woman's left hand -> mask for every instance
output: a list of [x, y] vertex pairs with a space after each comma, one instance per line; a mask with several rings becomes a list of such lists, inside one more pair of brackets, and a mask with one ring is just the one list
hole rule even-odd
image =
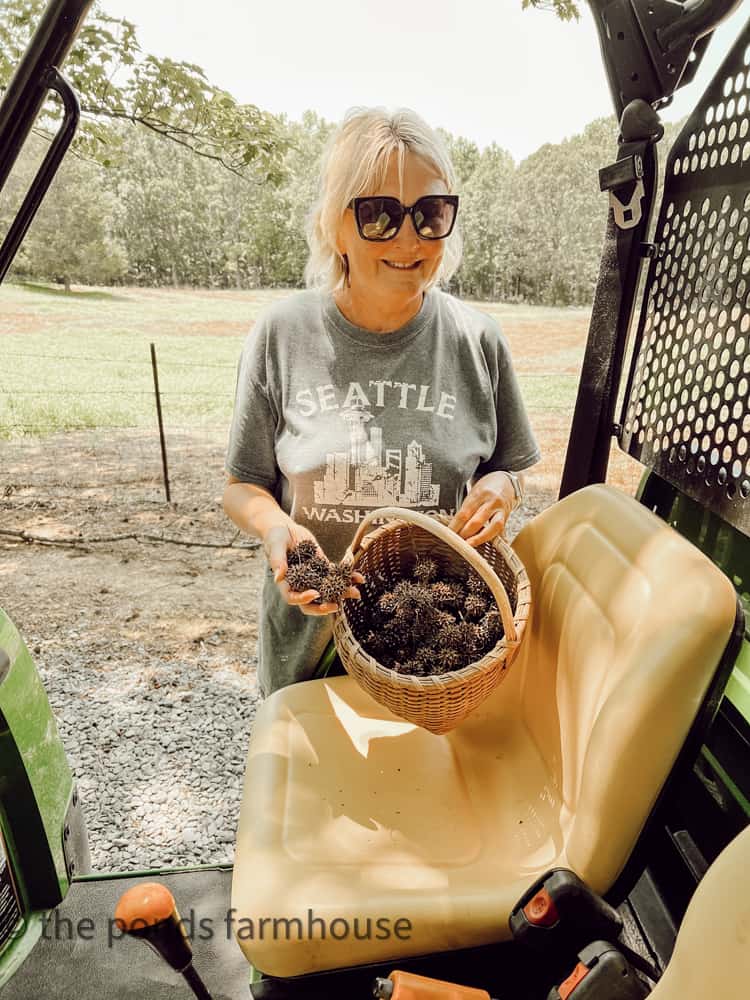
[[477, 481], [469, 492], [460, 509], [454, 516], [448, 526], [468, 542], [473, 548], [503, 533], [508, 520], [515, 504], [515, 492], [510, 477], [501, 471], [488, 474]]

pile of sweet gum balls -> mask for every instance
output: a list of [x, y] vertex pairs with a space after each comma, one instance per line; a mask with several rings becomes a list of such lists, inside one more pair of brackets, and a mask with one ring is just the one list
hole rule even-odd
[[[368, 581], [376, 587], [367, 589], [371, 599], [363, 609], [365, 621], [359, 640], [363, 648], [381, 664], [403, 674], [427, 676], [458, 670], [478, 660], [493, 648], [503, 635], [502, 619], [489, 589], [479, 575], [471, 568], [466, 574], [438, 578], [438, 564], [430, 557], [422, 556], [416, 559], [411, 576], [390, 584], [383, 579]], [[337, 603], [352, 584], [349, 567], [331, 563], [322, 556], [313, 542], [305, 540], [289, 551], [286, 580], [293, 591], [318, 590], [321, 601]]]

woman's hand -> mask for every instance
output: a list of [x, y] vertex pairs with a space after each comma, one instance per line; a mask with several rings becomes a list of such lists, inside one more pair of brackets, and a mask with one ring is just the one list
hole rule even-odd
[[473, 548], [503, 533], [508, 520], [515, 505], [515, 492], [510, 477], [501, 470], [486, 475], [476, 482], [469, 492], [461, 507], [448, 526], [467, 541]]
[[[292, 591], [285, 579], [288, 567], [287, 552], [302, 540], [310, 540], [316, 545], [321, 556], [325, 556], [312, 533], [300, 525], [293, 524], [293, 529], [284, 525], [275, 525], [268, 530], [263, 540], [263, 547], [270, 566], [274, 574], [274, 579], [286, 603], [298, 607], [303, 614], [315, 616], [327, 615], [339, 611], [339, 604], [331, 602], [327, 603], [313, 604], [321, 595], [315, 590], [308, 590], [300, 593]], [[356, 586], [352, 586], [344, 594], [342, 599], [360, 599], [361, 595]], [[362, 574], [354, 572], [351, 578], [357, 583], [363, 583], [365, 579]]]

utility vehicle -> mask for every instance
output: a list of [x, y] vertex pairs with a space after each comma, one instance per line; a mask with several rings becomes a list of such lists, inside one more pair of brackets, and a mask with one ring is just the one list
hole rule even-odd
[[[590, 0], [620, 131], [598, 177], [608, 226], [558, 503], [524, 527], [515, 544], [529, 572], [535, 601], [529, 632], [507, 679], [467, 721], [443, 737], [395, 722], [347, 677], [326, 677], [277, 692], [258, 712], [233, 866], [100, 875], [90, 873], [83, 811], [40, 679], [17, 624], [0, 612], [0, 997], [5, 1000], [204, 996], [274, 1000], [368, 997], [417, 997], [422, 987], [389, 976], [395, 970], [475, 988], [497, 998], [626, 996], [590, 972], [606, 962], [554, 930], [563, 920], [537, 890], [549, 869], [572, 869], [615, 908], [624, 927], [606, 932], [628, 950], [645, 992], [668, 964], [684, 912], [707, 868], [732, 840], [713, 880], [727, 907], [695, 899], [703, 930], [688, 920], [680, 960], [699, 961], [709, 979], [683, 975], [679, 996], [729, 996], [731, 977], [747, 976], [750, 851], [740, 836], [750, 817], [750, 652], [744, 619], [750, 590], [750, 134], [750, 22], [746, 23], [668, 155], [663, 192], [656, 192], [660, 109], [693, 78], [716, 26], [739, 0]], [[61, 69], [92, 0], [52, 0], [0, 106], [0, 188], [5, 181], [50, 88], [63, 98], [65, 120], [0, 250], [0, 276], [4, 276], [76, 128], [77, 101]], [[605, 484], [611, 447], [620, 447], [647, 468], [636, 498]], [[195, 964], [189, 966], [168, 893], [142, 886], [157, 880], [172, 892], [194, 943]], [[344, 939], [332, 931], [367, 915], [384, 921], [378, 933]], [[121, 925], [161, 947], [185, 977], [121, 931]], [[261, 920], [290, 933], [261, 934]], [[319, 922], [295, 935], [295, 919]], [[589, 900], [585, 913], [612, 914]], [[520, 938], [542, 939], [536, 951]]]

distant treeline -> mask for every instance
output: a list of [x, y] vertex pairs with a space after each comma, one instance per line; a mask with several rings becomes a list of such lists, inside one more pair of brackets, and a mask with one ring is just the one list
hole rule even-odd
[[[72, 284], [123, 284], [220, 288], [300, 287], [307, 254], [303, 220], [316, 195], [318, 157], [333, 126], [309, 111], [300, 123], [283, 121], [292, 145], [285, 158], [285, 180], [277, 187], [237, 176], [218, 163], [198, 156], [163, 138], [132, 127], [123, 135], [122, 154], [108, 167], [69, 156], [36, 218], [13, 268], [16, 277]], [[445, 134], [459, 177], [464, 251], [463, 264], [452, 280], [451, 290], [466, 297], [558, 305], [589, 304], [596, 280], [608, 202], [598, 189], [597, 170], [615, 157], [617, 128], [614, 119], [597, 119], [580, 134], [555, 145], [547, 144], [516, 166], [510, 154], [494, 144], [481, 151], [473, 142]], [[44, 148], [42, 140], [34, 140], [14, 172], [0, 211], [4, 232]], [[673, 126], [661, 148], [666, 149], [677, 128]]]

